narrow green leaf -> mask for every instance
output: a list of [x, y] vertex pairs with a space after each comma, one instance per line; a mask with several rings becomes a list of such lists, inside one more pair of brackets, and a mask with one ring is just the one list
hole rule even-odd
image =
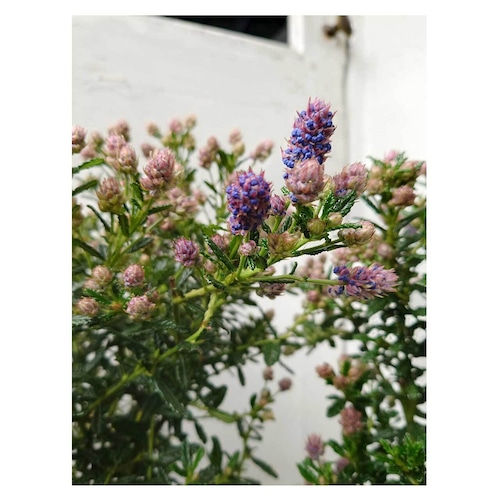
[[98, 185], [98, 180], [94, 179], [81, 185], [76, 188], [72, 191], [72, 196], [74, 196], [82, 192], [87, 190], [96, 188]]
[[243, 372], [240, 366], [236, 364], [237, 372], [240, 384], [243, 386], [245, 386], [245, 377]]
[[145, 247], [150, 244], [153, 240], [153, 238], [149, 237], [142, 237], [137, 240], [130, 245], [126, 250], [127, 253], [132, 253], [137, 251]]
[[131, 187], [134, 193], [134, 196], [142, 202], [143, 202], [144, 198], [143, 196], [143, 192], [142, 188], [138, 182], [133, 182], [131, 185]]
[[118, 217], [120, 227], [124, 235], [124, 236], [128, 237], [129, 235], [129, 226], [128, 217], [124, 214], [119, 214]]
[[104, 261], [105, 259], [104, 258], [97, 250], [81, 240], [77, 238], [73, 238], [73, 243], [81, 248], [91, 255], [98, 258], [99, 259]]
[[251, 460], [260, 468], [265, 472], [275, 478], [278, 478], [278, 475], [270, 465], [260, 459], [257, 459], [256, 457], [250, 456]]
[[205, 241], [214, 253], [218, 260], [226, 266], [230, 271], [234, 271], [236, 268], [232, 262], [229, 259], [210, 237], [203, 233], [203, 237]]
[[160, 395], [161, 395], [168, 408], [174, 415], [179, 417], [185, 415], [185, 410], [184, 406], [180, 403], [175, 395], [168, 386], [162, 381], [156, 378], [152, 377], [151, 380], [154, 386], [157, 390]]
[[202, 442], [205, 443], [207, 442], [207, 437], [205, 432], [202, 426], [196, 421], [194, 421], [195, 429], [197, 433], [197, 434]]
[[192, 462], [192, 468], [194, 471], [203, 457], [205, 453], [205, 452], [204, 448], [200, 446], [200, 447], [197, 449], [196, 454]]
[[233, 423], [237, 420], [235, 416], [221, 410], [210, 408], [208, 408], [208, 413], [215, 418], [216, 418], [226, 423]]
[[110, 227], [107, 222], [106, 222], [98, 211], [91, 205], [86, 205], [97, 217], [103, 225], [106, 231], [108, 232], [110, 231]]
[[148, 211], [148, 215], [150, 215], [163, 211], [167, 210], [173, 207], [171, 206], [173, 205], [163, 205], [161, 206], [157, 206], [152, 208]]
[[105, 162], [103, 158], [95, 158], [78, 165], [80, 166], [74, 167], [72, 169], [72, 175], [74, 175], [78, 173], [83, 170], [91, 168], [91, 167], [104, 164]]

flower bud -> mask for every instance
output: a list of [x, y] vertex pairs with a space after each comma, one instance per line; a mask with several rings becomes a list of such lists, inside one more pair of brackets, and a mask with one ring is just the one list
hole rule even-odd
[[272, 300], [284, 293], [286, 287], [286, 283], [276, 283], [263, 282], [259, 283], [260, 287], [256, 292], [258, 296], [270, 298]]
[[314, 236], [318, 236], [324, 233], [326, 226], [326, 222], [318, 218], [312, 218], [314, 219], [310, 219], [307, 223], [307, 228], [312, 235]]
[[281, 379], [278, 384], [281, 391], [286, 391], [290, 389], [292, 385], [292, 381], [290, 378], [286, 377], [282, 379]]
[[351, 228], [342, 229], [338, 233], [339, 238], [345, 243], [349, 246], [365, 244], [371, 239], [375, 232], [375, 227], [371, 222], [367, 221], [362, 221], [361, 224], [362, 227], [357, 229]]
[[297, 165], [284, 174], [285, 178], [285, 184], [291, 193], [290, 198], [293, 203], [297, 203], [306, 204], [314, 201], [318, 198], [324, 187], [325, 182], [324, 175], [324, 165], [319, 163], [316, 159], [310, 159]]
[[150, 301], [147, 296], [143, 295], [144, 296], [133, 297], [129, 302], [126, 311], [131, 317], [132, 320], [137, 321], [145, 320], [150, 319], [157, 305]]
[[283, 256], [289, 256], [291, 252], [300, 238], [300, 235], [297, 233], [290, 233], [287, 231], [278, 234], [276, 233], [272, 233], [268, 235], [268, 240], [269, 250], [272, 255]]
[[144, 271], [143, 267], [137, 264], [132, 264], [124, 270], [123, 277], [124, 285], [129, 288], [138, 287], [142, 285], [144, 281]]
[[102, 180], [97, 191], [98, 205], [100, 210], [104, 212], [109, 212], [119, 214], [123, 212], [124, 197], [117, 180], [113, 177]]
[[257, 250], [257, 246], [255, 241], [251, 240], [249, 241], [241, 244], [241, 245], [238, 250], [238, 253], [243, 256], [250, 256], [255, 254]]
[[199, 249], [198, 245], [194, 242], [183, 237], [182, 237], [174, 242], [175, 250], [175, 260], [180, 263], [186, 267], [191, 267], [195, 265], [198, 261], [199, 257]]
[[305, 448], [308, 454], [311, 459], [315, 460], [319, 459], [320, 456], [324, 454], [324, 444], [322, 438], [316, 434], [312, 434], [308, 436]]
[[268, 366], [264, 369], [263, 374], [263, 376], [264, 380], [269, 381], [273, 380], [273, 371], [272, 367]]
[[85, 146], [85, 140], [86, 132], [84, 128], [80, 126], [76, 125], [72, 129], [72, 153], [75, 154], [80, 152]]
[[94, 281], [98, 284], [98, 286], [102, 288], [106, 286], [111, 282], [113, 278], [113, 274], [111, 270], [107, 267], [102, 265], [97, 265], [92, 271], [92, 277]]
[[95, 299], [88, 297], [84, 297], [78, 301], [76, 307], [80, 314], [87, 316], [94, 317], [98, 314], [100, 309], [99, 305]]

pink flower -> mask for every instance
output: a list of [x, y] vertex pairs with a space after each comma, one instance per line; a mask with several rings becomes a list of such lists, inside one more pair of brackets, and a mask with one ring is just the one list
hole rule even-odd
[[324, 454], [324, 444], [322, 439], [319, 435], [315, 434], [310, 434], [307, 439], [305, 448], [308, 454], [311, 459], [315, 460], [319, 459], [320, 456]]
[[144, 168], [145, 177], [140, 180], [142, 187], [153, 194], [160, 191], [172, 188], [175, 184], [177, 178], [182, 171], [182, 167], [177, 163], [175, 155], [170, 149], [165, 148], [155, 152]]
[[343, 428], [343, 434], [347, 436], [352, 435], [361, 430], [363, 426], [362, 419], [362, 413], [355, 409], [355, 408], [351, 406], [343, 409], [340, 413], [340, 423]]
[[137, 264], [132, 264], [126, 268], [123, 274], [123, 279], [125, 287], [137, 287], [142, 285], [144, 280], [144, 271], [143, 267]]
[[146, 295], [131, 298], [128, 304], [126, 311], [131, 317], [132, 320], [137, 321], [145, 320], [149, 319], [152, 315], [157, 305], [150, 301]]
[[194, 242], [183, 237], [181, 237], [174, 242], [175, 252], [175, 260], [180, 263], [186, 267], [190, 267], [194, 266], [197, 262], [199, 258], [199, 249], [198, 245]]
[[293, 203], [307, 204], [316, 200], [323, 189], [325, 184], [324, 165], [319, 163], [316, 159], [311, 159], [301, 163], [297, 164], [294, 168], [284, 174], [285, 180], [285, 184], [291, 193], [290, 198]]

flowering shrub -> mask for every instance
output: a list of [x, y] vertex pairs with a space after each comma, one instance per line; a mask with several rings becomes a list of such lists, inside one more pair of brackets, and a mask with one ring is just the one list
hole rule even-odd
[[[425, 337], [426, 321], [425, 295], [426, 287], [425, 259], [426, 229], [426, 201], [417, 184], [425, 173], [426, 163], [407, 161], [405, 155], [392, 151], [382, 161], [373, 159], [362, 200], [373, 210], [374, 222], [365, 221], [363, 228], [370, 231], [370, 238], [355, 238], [356, 230], [343, 230], [343, 239], [350, 246], [333, 251], [334, 271], [344, 283], [328, 288], [328, 294], [335, 300], [325, 299], [324, 289], [301, 284], [307, 294], [306, 310], [309, 314], [299, 327], [312, 346], [328, 336], [328, 340], [339, 338], [355, 343], [357, 354], [342, 356], [335, 367], [328, 361], [315, 368], [319, 378], [333, 388], [326, 414], [329, 418], [338, 416], [342, 429], [342, 441], [324, 440], [313, 432], [306, 443], [307, 458], [298, 466], [302, 476], [311, 484], [425, 484], [425, 407], [426, 395], [425, 372], [426, 341]], [[309, 262], [307, 267], [314, 268], [317, 275], [323, 271], [323, 266]], [[328, 460], [323, 456], [328, 447], [334, 452], [334, 458]], [[320, 321], [312, 319], [320, 309], [324, 314]], [[386, 273], [380, 265], [393, 269], [394, 273]], [[395, 292], [387, 295], [378, 292], [390, 289]], [[372, 299], [363, 303], [356, 299]]]
[[[342, 444], [311, 433], [305, 448], [309, 456], [297, 468], [308, 483], [385, 483], [396, 473], [401, 481], [422, 482], [422, 460], [412, 452], [423, 442], [424, 428], [415, 418], [423, 415], [424, 389], [416, 380], [425, 371], [413, 365], [413, 358], [425, 355], [425, 342], [413, 337], [424, 328], [423, 306], [410, 306], [414, 291], [425, 292], [425, 284], [415, 268], [424, 260], [425, 202], [412, 191], [424, 165], [408, 162], [402, 155], [376, 162], [370, 171], [361, 163], [351, 164], [335, 175], [324, 173], [335, 127], [329, 105], [316, 98], [296, 117], [287, 146], [282, 150], [284, 186], [271, 186], [259, 165], [270, 156], [273, 144], [265, 140], [246, 156], [240, 131], [231, 132], [228, 151], [213, 136], [197, 151], [193, 130], [197, 119], [172, 120], [165, 134], [153, 123], [146, 128], [157, 144], [142, 144], [144, 164], [141, 168], [126, 121], [111, 126], [106, 137], [74, 125], [72, 143], [75, 158], [73, 200], [73, 483], [78, 484], [256, 484], [246, 473], [248, 461], [275, 477], [276, 469], [258, 454], [257, 444], [266, 421], [273, 419], [272, 403], [294, 387], [291, 377], [274, 382], [273, 365], [294, 351], [327, 341], [334, 347], [337, 338], [357, 341], [363, 354], [344, 359], [338, 373], [327, 363], [317, 369], [322, 380], [336, 388], [327, 416], [339, 415], [344, 431]], [[261, 391], [252, 395], [248, 407], [232, 414], [220, 409], [229, 387], [215, 383], [218, 373], [235, 370], [241, 384], [245, 385], [244, 364], [261, 358], [265, 364]], [[305, 309], [285, 333], [276, 329], [254, 295], [277, 300], [290, 293], [305, 292]], [[236, 428], [241, 440], [241, 450], [227, 453], [219, 436], [207, 436], [206, 419], [216, 419]], [[349, 221], [347, 217], [356, 201], [364, 199], [383, 221]], [[336, 465], [323, 457], [328, 446], [337, 454]], [[400, 408], [405, 418], [403, 425], [396, 423]]]

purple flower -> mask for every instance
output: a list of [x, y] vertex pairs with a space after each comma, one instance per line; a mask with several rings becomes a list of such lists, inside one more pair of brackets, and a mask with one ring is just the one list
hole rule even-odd
[[264, 174], [256, 174], [250, 169], [247, 171], [241, 171], [237, 173], [234, 181], [226, 187], [227, 207], [231, 215], [228, 222], [232, 234], [239, 234], [243, 235], [260, 226], [270, 209], [271, 186], [264, 178]]
[[317, 99], [313, 100], [309, 99], [307, 109], [300, 112], [294, 122], [294, 127], [288, 142], [288, 146], [282, 153], [282, 160], [286, 167], [293, 168], [298, 163], [313, 158], [317, 160], [319, 164], [323, 164], [326, 156], [330, 152], [331, 148], [330, 139], [335, 129], [332, 121], [334, 114], [330, 110], [330, 105], [321, 100]]
[[290, 198], [293, 203], [307, 204], [316, 200], [323, 189], [325, 184], [324, 165], [320, 164], [315, 157], [296, 165], [290, 172], [285, 174], [285, 183], [290, 192]]
[[307, 439], [305, 448], [308, 454], [311, 459], [315, 460], [319, 459], [320, 456], [324, 454], [324, 444], [322, 439], [319, 435], [315, 434], [310, 434]]
[[175, 260], [180, 263], [186, 267], [190, 267], [194, 266], [197, 262], [199, 257], [199, 249], [198, 245], [194, 242], [183, 237], [177, 239], [174, 244], [175, 248]]
[[394, 292], [398, 277], [393, 269], [386, 270], [378, 264], [373, 264], [368, 267], [362, 266], [358, 266], [350, 268], [344, 265], [336, 266], [333, 270], [342, 284], [329, 287], [328, 290], [329, 295], [336, 297], [343, 295], [354, 297], [361, 299], [370, 299], [376, 297], [381, 297], [390, 292]]

